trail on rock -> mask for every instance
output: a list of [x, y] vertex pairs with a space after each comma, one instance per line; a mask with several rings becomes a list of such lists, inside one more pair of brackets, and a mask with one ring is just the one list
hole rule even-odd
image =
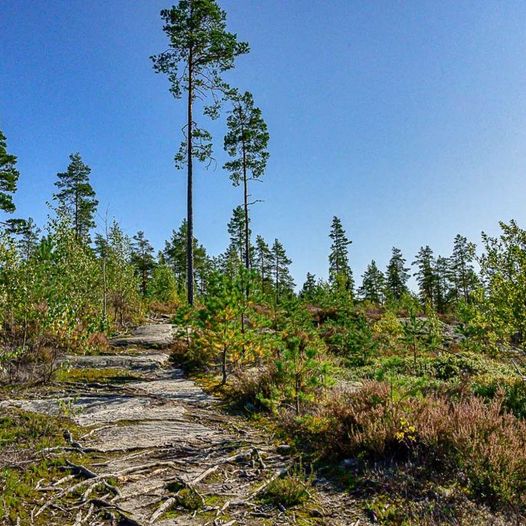
[[[122, 383], [71, 383], [61, 392], [44, 398], [4, 401], [0, 406], [16, 406], [26, 410], [53, 415], [64, 414], [64, 407], [75, 422], [89, 429], [83, 437], [68, 437], [71, 451], [89, 456], [89, 467], [74, 463], [67, 466], [71, 474], [42, 489], [46, 496], [44, 504], [33, 512], [34, 518], [49, 515], [51, 525], [53, 506], [70, 506], [74, 526], [119, 524], [168, 526], [173, 525], [228, 525], [299, 524], [295, 513], [262, 503], [258, 499], [271, 480], [287, 473], [293, 463], [285, 448], [276, 447], [265, 433], [249, 428], [239, 419], [221, 412], [217, 401], [184, 375], [180, 369], [171, 366], [167, 349], [172, 343], [174, 332], [170, 324], [151, 324], [140, 327], [132, 336], [116, 338], [111, 344], [123, 349], [117, 354], [94, 356], [68, 356], [66, 362], [69, 368], [103, 368], [124, 370], [138, 379]], [[350, 497], [337, 492], [327, 483], [318, 482], [317, 494], [301, 524], [351, 525], [366, 524], [354, 507]]]

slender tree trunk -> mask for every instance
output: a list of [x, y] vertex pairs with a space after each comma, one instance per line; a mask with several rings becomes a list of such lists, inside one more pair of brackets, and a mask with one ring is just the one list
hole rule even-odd
[[[244, 213], [245, 245], [245, 266], [248, 271], [251, 265], [250, 258], [250, 250], [249, 227], [249, 216], [248, 193], [247, 163], [246, 160], [246, 150], [245, 143], [243, 140], [242, 149], [243, 175], [244, 197]], [[244, 131], [241, 132], [244, 134]]]
[[301, 383], [301, 379], [299, 373], [296, 373], [295, 384], [295, 405], [296, 415], [299, 416], [301, 408], [300, 407], [300, 397]]
[[78, 241], [80, 239], [79, 218], [79, 201], [78, 190], [76, 190], [75, 193], [75, 219], [74, 217], [75, 225], [75, 236]]
[[145, 268], [143, 268], [142, 273], [142, 292], [144, 298], [146, 296], [147, 284], [147, 272]]
[[275, 284], [276, 292], [275, 290], [276, 298], [276, 305], [278, 304], [279, 300], [279, 258], [277, 258], [276, 263], [276, 279]]
[[102, 260], [103, 285], [103, 319], [104, 329], [108, 328], [107, 327], [107, 279], [106, 256], [106, 247], [103, 247], [104, 252]]
[[225, 385], [227, 382], [227, 349], [226, 345], [223, 346], [222, 357], [222, 385]]
[[193, 160], [192, 149], [193, 117], [192, 113], [193, 107], [193, 60], [192, 49], [190, 49], [188, 64], [188, 102], [187, 115], [188, 119], [187, 128], [187, 218], [187, 291], [188, 303], [194, 305], [194, 279], [193, 256]]

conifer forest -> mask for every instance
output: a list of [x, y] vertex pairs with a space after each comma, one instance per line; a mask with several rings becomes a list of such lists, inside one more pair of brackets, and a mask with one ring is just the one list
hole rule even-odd
[[[361, 250], [348, 217], [319, 200], [327, 217], [325, 267], [298, 276], [293, 263], [300, 257], [287, 247], [287, 225], [266, 236], [265, 219], [270, 202], [259, 195], [264, 187], [288, 185], [286, 178], [267, 177], [274, 147], [272, 126], [257, 96], [266, 80], [255, 76], [254, 85], [237, 85], [233, 72], [247, 67], [244, 59], [251, 51], [250, 34], [233, 27], [221, 0], [180, 0], [155, 15], [164, 46], [141, 58], [183, 119], [173, 123], [173, 178], [185, 180], [185, 193], [172, 196], [183, 216], [164, 210], [174, 227], [162, 245], [153, 242], [147, 230], [129, 231], [117, 220], [119, 209], [108, 211], [95, 183], [97, 161], [79, 151], [62, 151], [63, 162], [47, 194], [32, 197], [47, 207], [47, 221], [38, 221], [18, 211], [25, 175], [7, 120], [0, 127], [0, 524], [8, 526], [207, 525], [211, 526], [262, 525], [526, 525], [526, 227], [517, 220], [494, 217], [494, 231], [469, 239], [460, 224], [446, 252], [433, 250], [433, 227], [414, 254], [391, 244], [387, 265], [372, 253], [363, 272], [356, 269], [355, 254]], [[215, 217], [196, 204], [209, 177], [227, 179], [231, 197], [238, 203], [229, 217]], [[205, 245], [198, 226], [220, 222], [229, 241], [220, 253]], [[220, 122], [224, 136], [212, 132]], [[324, 161], [330, 173], [330, 155]]]

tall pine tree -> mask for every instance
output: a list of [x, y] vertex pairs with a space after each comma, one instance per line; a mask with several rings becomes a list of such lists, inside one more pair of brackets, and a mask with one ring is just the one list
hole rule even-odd
[[453, 252], [450, 258], [450, 262], [451, 280], [453, 288], [453, 293], [456, 299], [462, 299], [467, 302], [470, 300], [470, 295], [476, 287], [478, 283], [478, 278], [474, 268], [474, 263], [476, 255], [476, 245], [468, 241], [467, 238], [458, 234], [454, 240]]
[[450, 301], [452, 292], [450, 278], [451, 274], [450, 269], [450, 261], [448, 258], [441, 256], [437, 256], [434, 268], [434, 276], [435, 280], [434, 289], [434, 304], [437, 311], [442, 313], [445, 312]]
[[233, 97], [233, 108], [227, 120], [228, 131], [224, 140], [224, 146], [227, 154], [234, 159], [225, 164], [224, 168], [230, 172], [230, 178], [235, 186], [243, 185], [244, 237], [244, 262], [247, 269], [251, 267], [250, 248], [249, 207], [249, 180], [259, 180], [263, 175], [269, 155], [267, 148], [269, 137], [266, 124], [262, 117], [261, 110], [254, 106], [253, 94], [246, 92], [242, 95], [236, 92]]
[[352, 291], [354, 284], [352, 272], [349, 265], [348, 246], [352, 243], [347, 237], [345, 231], [339, 218], [334, 216], [332, 221], [330, 234], [329, 236], [332, 241], [331, 250], [329, 257], [329, 278], [330, 282], [333, 287], [342, 288], [346, 290]]
[[362, 279], [362, 284], [359, 290], [359, 293], [362, 298], [376, 304], [382, 304], [385, 299], [385, 278], [382, 272], [378, 268], [375, 261], [373, 259], [367, 267]]
[[13, 200], [13, 196], [17, 189], [17, 185], [20, 174], [16, 167], [17, 161], [17, 156], [7, 153], [7, 146], [6, 137], [0, 129], [0, 210], [7, 213], [13, 213], [16, 208]]
[[131, 263], [133, 264], [140, 279], [142, 296], [145, 297], [148, 289], [148, 285], [155, 267], [154, 250], [148, 239], [147, 240], [143, 231], [140, 231], [133, 237], [131, 259]]
[[400, 249], [393, 247], [392, 250], [392, 255], [387, 267], [386, 276], [386, 283], [387, 291], [390, 297], [395, 300], [399, 300], [408, 290], [407, 283], [409, 279], [409, 268], [405, 268], [406, 261], [403, 257]]
[[260, 277], [261, 291], [269, 294], [272, 289], [272, 281], [273, 259], [272, 253], [270, 247], [263, 238], [264, 237], [258, 235], [256, 238], [255, 253], [254, 263], [256, 270]]
[[317, 289], [317, 285], [315, 275], [308, 272], [306, 276], [306, 279], [304, 283], [300, 292], [300, 296], [303, 300], [308, 301], [313, 301], [315, 297]]
[[[163, 252], [163, 256], [166, 263], [173, 271], [177, 280], [178, 292], [184, 292], [186, 287], [187, 267], [187, 246], [188, 224], [185, 218], [178, 229], [173, 231], [170, 240], [166, 241]], [[193, 239], [193, 247], [195, 274], [195, 280], [198, 286], [202, 291], [205, 288], [206, 280], [210, 270], [210, 262], [205, 249], [194, 236]]]
[[90, 242], [90, 230], [95, 227], [95, 223], [94, 218], [98, 204], [94, 191], [90, 183], [90, 177], [91, 169], [83, 162], [79, 153], [69, 155], [70, 162], [65, 173], [57, 173], [57, 180], [55, 184], [59, 191], [54, 195], [54, 199], [58, 202], [58, 209], [66, 213], [72, 222], [76, 238], [85, 242]]
[[236, 56], [249, 52], [248, 44], [237, 41], [236, 35], [226, 30], [226, 14], [220, 8], [215, 0], [180, 0], [177, 6], [161, 11], [161, 17], [164, 23], [163, 29], [169, 39], [169, 50], [152, 57], [155, 72], [166, 74], [170, 82], [170, 91], [175, 98], [180, 99], [186, 92], [186, 124], [183, 131], [185, 137], [175, 161], [179, 167], [186, 163], [187, 171], [187, 270], [187, 297], [190, 305], [194, 302], [193, 185], [193, 160], [205, 161], [211, 157], [212, 149], [210, 132], [198, 127], [194, 119], [194, 105], [197, 99], [203, 100], [212, 95], [212, 104], [204, 108], [204, 113], [213, 118], [218, 117], [220, 100], [216, 95], [230, 92], [230, 87], [222, 80], [222, 73], [233, 68]]
[[241, 261], [246, 262], [248, 253], [248, 259], [250, 259], [250, 255], [253, 249], [250, 244], [246, 245], [246, 235], [248, 231], [248, 239], [250, 239], [251, 231], [249, 227], [247, 232], [247, 225], [244, 207], [238, 206], [233, 211], [232, 216], [227, 226], [227, 228], [230, 238], [230, 248], [237, 253]]
[[413, 265], [417, 267], [417, 271], [414, 273], [419, 287], [420, 300], [424, 303], [428, 303], [432, 306], [434, 306], [434, 299], [436, 288], [435, 261], [432, 249], [428, 246], [420, 248]]
[[[15, 212], [16, 208], [13, 199], [13, 197], [17, 189], [17, 185], [20, 174], [16, 167], [17, 161], [17, 157], [7, 152], [7, 144], [5, 136], [0, 129], [0, 211], [10, 214]], [[0, 224], [10, 233], [23, 234], [27, 226], [26, 220], [9, 218], [5, 220], [0, 220]]]
[[275, 239], [271, 250], [272, 256], [272, 266], [275, 300], [276, 304], [278, 304], [283, 296], [292, 293], [294, 286], [294, 282], [289, 270], [289, 266], [292, 262], [287, 256], [284, 247], [278, 239]]

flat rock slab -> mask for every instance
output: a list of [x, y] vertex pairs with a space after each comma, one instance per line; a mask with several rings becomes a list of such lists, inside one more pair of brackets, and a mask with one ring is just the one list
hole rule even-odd
[[134, 382], [128, 385], [132, 388], [149, 395], [180, 402], [190, 403], [203, 403], [209, 405], [218, 402], [214, 398], [206, 393], [198, 386], [194, 382], [183, 377], [180, 371], [176, 370], [171, 373], [167, 373], [168, 377], [144, 382]]
[[100, 368], [125, 369], [141, 371], [150, 371], [160, 369], [169, 364], [170, 356], [165, 353], [154, 353], [142, 355], [107, 355], [85, 356], [78, 356], [68, 355], [62, 361], [63, 364], [75, 368]]
[[105, 452], [172, 446], [198, 442], [207, 445], [214, 439], [218, 437], [218, 432], [195, 422], [180, 422], [166, 421], [161, 423], [157, 422], [142, 422], [133, 424], [117, 426], [105, 426], [93, 434], [89, 442], [84, 445], [95, 447], [99, 450]]
[[164, 349], [170, 347], [174, 341], [175, 335], [175, 327], [171, 324], [164, 323], [162, 324], [146, 324], [139, 327], [132, 332], [132, 334], [125, 336], [120, 336], [110, 339], [110, 345], [117, 347], [137, 347], [147, 349]]

